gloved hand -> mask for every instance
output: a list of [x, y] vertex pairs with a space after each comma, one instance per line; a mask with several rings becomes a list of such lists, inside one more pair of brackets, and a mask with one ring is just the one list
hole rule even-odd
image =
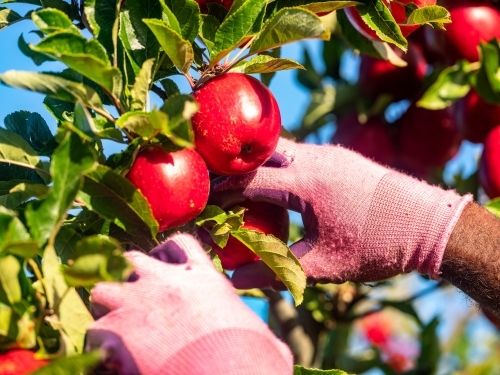
[[[348, 280], [359, 282], [377, 281], [414, 270], [437, 279], [446, 244], [464, 208], [473, 198], [469, 195], [461, 198], [455, 191], [446, 191], [377, 164], [354, 152], [338, 146], [323, 146], [299, 144], [281, 138], [275, 155], [266, 165], [249, 174], [218, 179], [213, 182], [210, 203], [228, 208], [246, 199], [270, 202], [301, 213], [306, 233], [304, 239], [293, 245], [291, 249], [299, 259], [310, 280], [342, 283]], [[269, 286], [279, 289], [275, 276], [260, 260], [238, 268], [232, 276], [233, 284], [238, 288], [264, 287]]]
[[150, 253], [160, 260], [154, 259], [138, 252], [130, 252], [125, 255], [134, 265], [138, 280], [124, 283], [103, 282], [96, 285], [91, 294], [94, 311], [110, 311], [93, 324], [87, 335], [86, 350], [101, 348], [109, 354], [105, 364], [107, 368], [118, 370], [119, 374], [170, 375], [199, 375], [227, 374], [234, 375], [276, 374], [291, 375], [293, 371], [293, 361], [289, 349], [273, 335], [266, 325], [245, 306], [234, 292], [229, 281], [213, 267], [209, 258], [196, 240], [188, 235], [175, 235]]

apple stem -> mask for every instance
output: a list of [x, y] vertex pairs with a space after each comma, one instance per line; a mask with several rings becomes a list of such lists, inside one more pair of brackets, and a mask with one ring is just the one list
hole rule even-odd
[[193, 80], [190, 74], [189, 73], [188, 71], [187, 73], [183, 73], [183, 74], [188, 81], [191, 87], [191, 89], [195, 89], [194, 88], [195, 85]]
[[[224, 67], [225, 68], [224, 72], [228, 71], [230, 68], [236, 64], [235, 62], [248, 47], [250, 46], [254, 39], [254, 37], [251, 37], [241, 48], [240, 50], [229, 63], [225, 62]], [[239, 60], [236, 62], [238, 63], [242, 60], [251, 55], [250, 53], [249, 53]], [[229, 56], [227, 54], [226, 58]]]

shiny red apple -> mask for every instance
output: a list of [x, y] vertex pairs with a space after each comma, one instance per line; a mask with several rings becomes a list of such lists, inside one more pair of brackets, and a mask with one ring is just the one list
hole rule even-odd
[[413, 104], [396, 124], [398, 132], [397, 142], [398, 150], [398, 160], [402, 165], [403, 168], [413, 171], [419, 171], [442, 166], [457, 153], [461, 142], [461, 138], [454, 122], [450, 108], [442, 110], [429, 110], [420, 108]]
[[395, 153], [393, 141], [389, 131], [388, 126], [383, 120], [376, 118], [369, 119], [366, 123], [362, 124], [359, 122], [357, 113], [351, 113], [339, 119], [337, 123], [337, 129], [332, 139], [332, 143], [339, 144], [358, 152], [365, 156], [385, 165], [393, 165], [395, 158]]
[[258, 80], [248, 75], [237, 73], [226, 73], [218, 76], [210, 80], [193, 93], [201, 109], [192, 118], [196, 149], [203, 158], [211, 172], [220, 175], [231, 175], [248, 173], [256, 169], [267, 161], [275, 150], [279, 139], [281, 128], [281, 119], [278, 104], [269, 89]]
[[49, 364], [49, 362], [44, 360], [39, 360], [34, 357], [34, 352], [30, 350], [22, 349], [15, 349], [5, 352], [0, 352], [0, 375], [27, 375], [35, 371], [40, 368]]
[[[413, 3], [419, 7], [427, 6], [436, 4], [437, 0], [382, 0], [389, 9], [395, 20], [399, 25], [403, 36], [407, 37], [409, 35], [420, 27], [420, 25], [402, 25], [406, 20], [405, 4]], [[356, 7], [349, 7], [344, 9], [348, 18], [355, 29], [367, 38], [376, 41], [382, 40], [377, 36], [376, 32], [369, 27], [362, 19]]]
[[474, 89], [472, 89], [466, 96], [455, 103], [455, 109], [454, 113], [457, 126], [464, 139], [474, 143], [483, 143], [491, 130], [500, 124], [500, 106], [487, 103], [484, 99], [482, 99]]
[[362, 55], [359, 73], [358, 85], [362, 93], [366, 96], [373, 99], [382, 94], [390, 95], [394, 101], [415, 97], [419, 93], [422, 83], [427, 71], [427, 63], [419, 45], [410, 42], [408, 52], [405, 54], [402, 50], [395, 48], [395, 53], [409, 64], [405, 67], [398, 67], [385, 60], [377, 59], [367, 55]]
[[446, 24], [446, 31], [438, 30], [430, 28], [426, 28], [425, 33], [427, 43], [433, 51], [442, 55], [443, 61], [452, 63], [460, 59], [465, 59], [471, 62], [475, 62], [479, 60], [479, 52], [478, 48], [480, 42], [487, 42], [494, 38], [500, 38], [500, 11], [490, 4], [486, 2], [478, 1], [467, 1], [455, 0], [450, 1], [445, 4], [451, 15], [452, 23]]
[[[273, 235], [286, 243], [289, 235], [289, 220], [288, 211], [284, 208], [270, 203], [262, 202], [255, 202], [248, 200], [237, 205], [247, 209], [244, 214], [244, 223], [243, 228]], [[224, 269], [229, 270], [233, 270], [245, 264], [250, 263], [259, 259], [259, 257], [242, 243], [234, 237], [230, 237], [225, 247], [221, 248], [214, 243], [208, 233], [203, 228], [199, 228], [198, 234], [203, 242], [212, 247], [212, 251], [219, 256]]]
[[152, 210], [153, 215], [159, 224], [159, 230], [163, 231], [183, 224], [195, 218], [204, 208], [208, 199], [210, 181], [207, 168], [203, 160], [197, 152], [188, 148], [174, 152], [167, 152], [158, 147], [150, 147], [140, 152], [126, 177], [144, 195]]
[[488, 135], [485, 141], [483, 153], [480, 164], [479, 171], [479, 181], [488, 196], [492, 199], [500, 196], [500, 127], [495, 127]]

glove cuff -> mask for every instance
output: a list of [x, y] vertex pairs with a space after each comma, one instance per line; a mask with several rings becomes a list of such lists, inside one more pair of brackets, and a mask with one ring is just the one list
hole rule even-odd
[[[432, 279], [438, 279], [440, 275], [440, 267], [445, 249], [452, 232], [465, 206], [473, 200], [471, 195], [461, 196], [451, 190], [447, 191], [397, 172], [390, 172], [380, 180], [372, 200], [364, 226], [363, 242], [361, 246], [363, 252], [376, 252], [365, 258], [375, 260], [376, 264], [373, 268], [374, 273], [379, 280], [391, 276], [396, 273], [406, 273], [416, 270], [422, 274], [429, 274]], [[384, 275], [384, 270], [390, 271], [388, 275]]]

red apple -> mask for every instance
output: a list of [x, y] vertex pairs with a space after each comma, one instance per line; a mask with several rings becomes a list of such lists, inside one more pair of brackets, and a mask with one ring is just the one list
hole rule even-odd
[[195, 0], [198, 4], [200, 8], [200, 13], [204, 14], [208, 13], [208, 9], [207, 4], [212, 3], [216, 3], [222, 6], [226, 9], [229, 10], [233, 4], [234, 0]]
[[[399, 24], [403, 36], [407, 37], [409, 35], [420, 27], [420, 25], [401, 25], [407, 19], [404, 4], [413, 3], [419, 7], [427, 6], [436, 4], [437, 0], [382, 0], [391, 12], [395, 20]], [[349, 7], [344, 9], [348, 18], [356, 30], [366, 37], [377, 42], [381, 40], [377, 35], [375, 31], [370, 28], [363, 20], [355, 7]]]
[[183, 224], [195, 218], [204, 208], [208, 199], [210, 181], [205, 163], [201, 157], [193, 150], [188, 148], [174, 152], [166, 152], [158, 147], [150, 147], [140, 152], [132, 167], [126, 176], [136, 188], [140, 190], [147, 200], [159, 225], [159, 230], [163, 231]]
[[365, 156], [371, 158], [380, 163], [388, 165], [393, 165], [395, 158], [395, 154], [394, 145], [386, 123], [383, 120], [375, 118], [370, 119], [364, 124], [360, 124], [357, 113], [352, 113], [339, 119], [337, 123], [337, 129], [331, 142], [335, 144], [340, 144], [360, 153]]
[[488, 196], [493, 199], [493, 198], [500, 197], [500, 127], [495, 127], [488, 135], [485, 141], [483, 153], [480, 164], [479, 171], [479, 181]]
[[458, 128], [464, 139], [474, 143], [483, 143], [490, 131], [497, 126], [500, 125], [500, 106], [490, 104], [480, 97], [474, 89], [472, 89], [466, 96], [455, 103], [455, 120]]
[[256, 169], [267, 161], [275, 150], [279, 139], [281, 128], [281, 119], [278, 105], [272, 93], [257, 79], [247, 75], [238, 73], [226, 73], [218, 76], [210, 80], [193, 93], [201, 108], [192, 118], [196, 149], [204, 159], [209, 169], [217, 175], [231, 175], [248, 173]]
[[44, 366], [48, 365], [49, 361], [34, 359], [34, 351], [23, 349], [15, 349], [0, 353], [0, 375], [26, 375], [31, 373]]
[[398, 133], [398, 140], [397, 144], [399, 153], [398, 158], [403, 168], [418, 171], [442, 166], [457, 153], [461, 142], [461, 138], [455, 126], [450, 108], [442, 110], [429, 110], [417, 107], [414, 103], [397, 123]]
[[387, 61], [374, 58], [367, 55], [362, 55], [361, 60], [358, 83], [361, 92], [368, 97], [373, 99], [382, 94], [387, 94], [391, 95], [394, 101], [415, 97], [418, 93], [427, 71], [427, 64], [421, 50], [420, 46], [414, 43], [410, 43], [408, 51], [406, 54], [400, 49], [395, 48], [395, 53], [409, 64], [405, 67], [398, 67]]
[[[267, 234], [271, 234], [286, 243], [289, 235], [289, 220], [288, 211], [284, 208], [270, 203], [262, 202], [255, 202], [248, 200], [237, 205], [248, 209], [244, 212], [244, 224], [242, 228], [258, 231]], [[212, 251], [219, 256], [224, 269], [228, 270], [232, 270], [259, 259], [259, 257], [238, 240], [234, 237], [230, 237], [225, 247], [221, 248], [214, 243], [209, 235], [204, 229], [200, 228], [198, 232], [202, 241], [212, 247]]]
[[423, 55], [425, 59], [428, 64], [435, 64], [439, 63], [443, 60], [440, 53], [436, 53], [433, 49], [429, 47], [426, 37], [426, 30], [433, 27], [429, 25], [424, 25], [418, 29], [414, 32], [407, 38], [410, 43], [416, 43], [420, 48]]
[[485, 2], [461, 1], [457, 1], [446, 3], [453, 22], [446, 25], [446, 31], [438, 30], [430, 28], [426, 28], [425, 34], [427, 43], [432, 50], [442, 55], [444, 61], [452, 63], [460, 59], [465, 59], [471, 62], [479, 61], [479, 52], [478, 48], [480, 42], [487, 42], [494, 38], [500, 38], [500, 11], [490, 4]]

